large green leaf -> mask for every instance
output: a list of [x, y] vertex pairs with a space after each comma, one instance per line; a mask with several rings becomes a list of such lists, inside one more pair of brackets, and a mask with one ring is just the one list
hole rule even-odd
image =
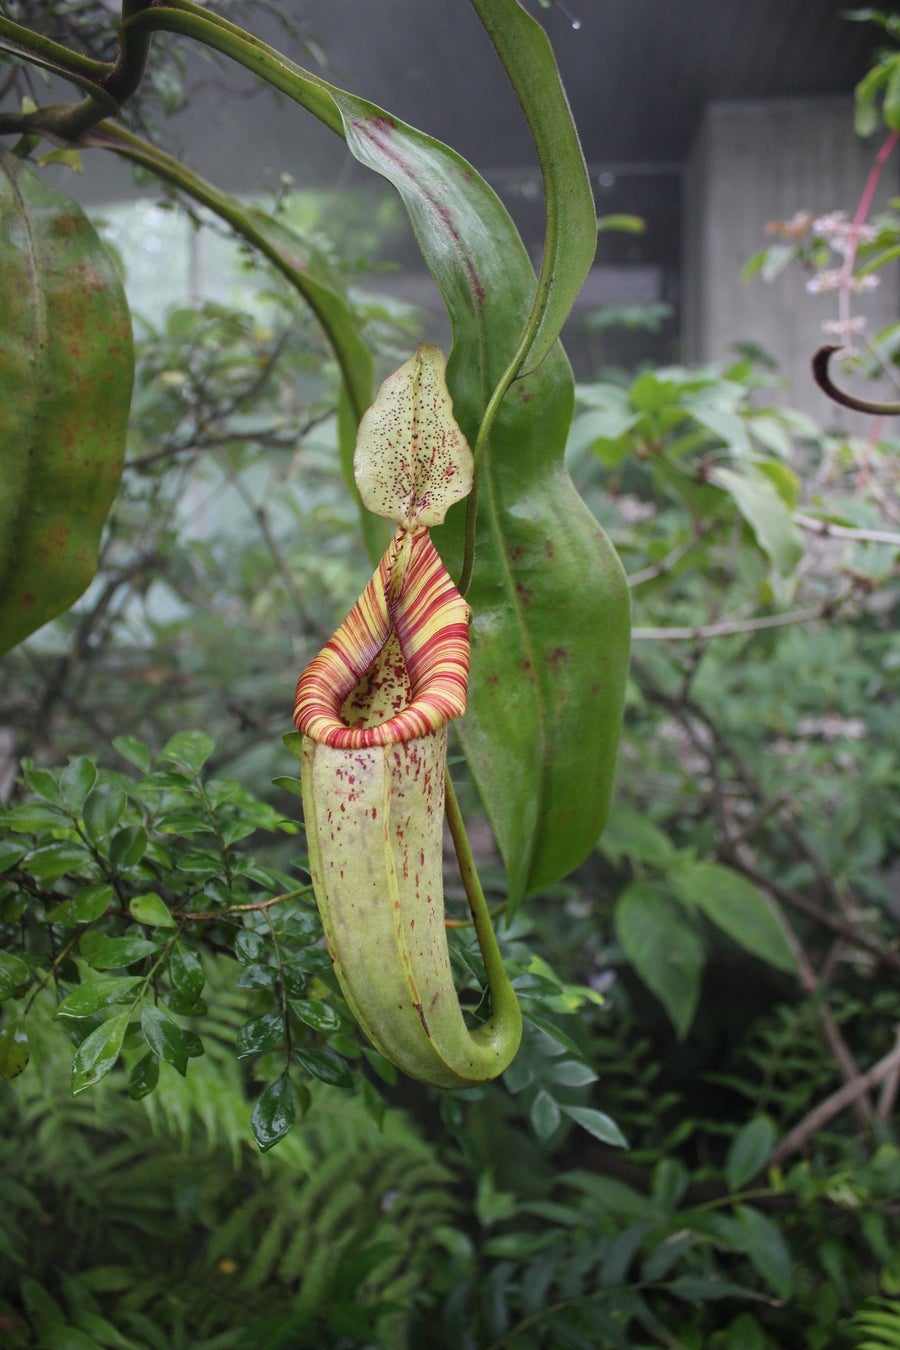
[[617, 934], [626, 957], [640, 978], [664, 1006], [680, 1039], [685, 1036], [693, 1020], [699, 997], [705, 954], [703, 942], [696, 930], [658, 885], [647, 882], [635, 882], [624, 891], [617, 902], [615, 918]]
[[[461, 739], [504, 858], [511, 900], [550, 884], [575, 867], [594, 846], [606, 816], [611, 794], [628, 656], [629, 602], [625, 577], [612, 546], [579, 497], [562, 464], [575, 388], [566, 358], [557, 344], [534, 373], [516, 381], [497, 413], [483, 458], [474, 573], [467, 595], [473, 609], [473, 654], [467, 717], [460, 725]], [[422, 251], [454, 321], [454, 345], [447, 371], [456, 417], [472, 445], [476, 443], [490, 396], [503, 377], [523, 333], [535, 287], [534, 274], [520, 238], [497, 196], [457, 154], [358, 99], [336, 94], [353, 155], [391, 181], [403, 197]], [[450, 566], [462, 570], [465, 511], [456, 507], [434, 537]]]
[[76, 204], [49, 187], [35, 169], [0, 149], [0, 293], [3, 302], [0, 341], [0, 654], [75, 603], [95, 573], [101, 530], [121, 475], [133, 373], [132, 337], [128, 308], [115, 267], [88, 219]]
[[596, 249], [598, 221], [583, 154], [549, 41], [540, 25], [514, 0], [471, 0], [473, 5], [504, 66], [521, 105], [535, 145], [544, 182], [546, 203], [546, 228], [539, 284], [533, 311], [534, 328], [523, 356], [523, 370], [536, 368], [554, 344], [591, 267]]
[[[629, 602], [624, 576], [613, 548], [579, 497], [564, 468], [563, 454], [575, 397], [571, 371], [555, 339], [593, 257], [590, 191], [578, 143], [545, 34], [515, 0], [472, 0], [506, 67], [535, 138], [548, 204], [547, 246], [539, 284], [521, 240], [503, 205], [474, 169], [455, 152], [376, 107], [312, 76], [233, 25], [186, 0], [135, 14], [129, 25], [177, 31], [209, 44], [249, 67], [343, 134], [355, 158], [393, 183], [406, 207], [421, 250], [450, 314], [455, 338], [447, 373], [458, 422], [481, 459], [481, 509], [466, 545], [465, 510], [454, 509], [436, 542], [450, 565], [461, 575], [474, 537], [476, 568], [468, 595], [474, 612], [469, 712], [461, 727], [463, 744], [506, 864], [511, 901], [551, 883], [575, 867], [593, 848], [608, 811], [620, 725], [629, 642]], [[528, 353], [527, 367], [541, 363], [497, 402]]]
[[702, 861], [674, 869], [670, 878], [675, 894], [687, 907], [700, 909], [708, 919], [746, 950], [778, 969], [792, 974], [796, 973], [796, 963], [783, 927], [769, 903], [757, 887], [739, 873], [721, 864]]

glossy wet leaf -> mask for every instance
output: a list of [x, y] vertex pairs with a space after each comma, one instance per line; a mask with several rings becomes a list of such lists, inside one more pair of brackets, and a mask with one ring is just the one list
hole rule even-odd
[[183, 1077], [186, 1073], [188, 1060], [203, 1054], [202, 1043], [196, 1034], [180, 1026], [151, 1003], [144, 1003], [141, 1013], [141, 1028], [146, 1042], [153, 1054], [172, 1065]]
[[349, 1089], [353, 1084], [353, 1072], [345, 1059], [330, 1051], [307, 1050], [297, 1048], [294, 1052], [296, 1059], [310, 1075], [330, 1085]]
[[109, 859], [114, 869], [127, 869], [135, 866], [143, 859], [147, 845], [147, 834], [143, 827], [138, 825], [130, 825], [120, 830], [114, 835], [110, 844]]
[[114, 895], [112, 886], [107, 883], [91, 883], [78, 890], [71, 900], [65, 901], [48, 911], [47, 921], [65, 926], [76, 926], [83, 923], [88, 923], [101, 916], [113, 901]]
[[157, 944], [150, 940], [135, 936], [118, 937], [102, 937], [92, 949], [88, 957], [89, 963], [95, 970], [105, 970], [127, 967], [143, 960], [157, 951]]
[[31, 982], [31, 971], [26, 962], [14, 954], [0, 951], [0, 1001], [10, 998], [26, 987]]
[[0, 1078], [7, 1080], [17, 1077], [27, 1066], [30, 1055], [29, 1041], [24, 1020], [15, 1020], [0, 1025]]
[[283, 1073], [265, 1088], [254, 1106], [251, 1118], [251, 1125], [256, 1143], [262, 1152], [267, 1151], [289, 1132], [296, 1118], [296, 1103], [293, 1089], [288, 1073]]
[[74, 814], [79, 814], [97, 779], [97, 767], [87, 756], [78, 756], [71, 761], [61, 773], [59, 781], [60, 796], [63, 806]]
[[199, 998], [205, 983], [204, 971], [197, 952], [185, 943], [179, 941], [172, 949], [169, 960], [169, 975], [176, 989], [189, 1001], [194, 1001]]
[[340, 1025], [340, 1018], [335, 1009], [328, 1004], [318, 1000], [298, 999], [291, 999], [290, 1005], [296, 1016], [303, 1022], [315, 1030], [325, 1033], [329, 1033], [338, 1029]]
[[199, 772], [215, 749], [215, 742], [207, 734], [197, 731], [179, 732], [171, 738], [161, 750], [159, 758], [199, 774]]
[[38, 881], [49, 884], [68, 874], [88, 876], [95, 871], [90, 854], [82, 844], [73, 840], [58, 840], [39, 847], [30, 854], [23, 868]]
[[171, 928], [176, 926], [176, 921], [168, 907], [159, 895], [154, 892], [147, 892], [132, 898], [129, 903], [129, 910], [132, 916], [137, 922], [149, 926]]
[[3, 323], [0, 335], [0, 438], [4, 457], [0, 474], [0, 652], [6, 651], [74, 603], [95, 574], [101, 529], [121, 476], [133, 373], [131, 323], [119, 276], [110, 256], [80, 207], [50, 187], [41, 174], [6, 150], [0, 150], [0, 293], [3, 297]]
[[284, 1017], [279, 1013], [267, 1013], [249, 1020], [240, 1027], [237, 1034], [236, 1053], [238, 1059], [253, 1057], [268, 1051], [280, 1043], [284, 1035]]
[[65, 1017], [79, 1019], [89, 1017], [112, 1004], [126, 999], [142, 982], [140, 976], [121, 976], [117, 977], [103, 977], [79, 985], [58, 1005], [53, 1016], [57, 1018]]
[[147, 1052], [133, 1067], [130, 1072], [128, 1083], [129, 1096], [134, 1100], [140, 1100], [151, 1093], [156, 1087], [159, 1076], [159, 1059], [151, 1052]]
[[129, 1010], [109, 1018], [82, 1041], [75, 1053], [72, 1070], [72, 1092], [76, 1095], [95, 1085], [112, 1070], [118, 1059], [131, 1014]]
[[100, 782], [93, 788], [84, 804], [83, 811], [84, 827], [93, 844], [105, 845], [120, 822], [126, 803], [126, 795], [124, 789], [116, 782]]

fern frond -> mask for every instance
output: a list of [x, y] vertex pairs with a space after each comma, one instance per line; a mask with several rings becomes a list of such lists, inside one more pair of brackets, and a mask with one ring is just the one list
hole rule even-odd
[[855, 1350], [900, 1350], [900, 1300], [873, 1298], [868, 1301], [852, 1320], [853, 1328], [866, 1338], [856, 1343]]

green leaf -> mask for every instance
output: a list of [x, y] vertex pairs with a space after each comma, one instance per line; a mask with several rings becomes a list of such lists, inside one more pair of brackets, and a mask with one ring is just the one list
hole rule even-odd
[[778, 969], [792, 974], [796, 973], [796, 963], [783, 929], [766, 899], [752, 883], [729, 867], [712, 862], [701, 862], [676, 869], [669, 878], [675, 893], [687, 906], [699, 908], [708, 919], [746, 950]]
[[666, 835], [641, 813], [624, 803], [614, 802], [600, 845], [602, 853], [616, 865], [626, 858], [637, 864], [656, 868], [667, 869], [676, 857], [675, 847]]
[[565, 1086], [574, 1087], [581, 1087], [596, 1081], [598, 1076], [590, 1066], [581, 1061], [568, 1059], [560, 1059], [546, 1065], [542, 1070], [541, 1076], [544, 1080]]
[[9, 1080], [19, 1075], [28, 1064], [30, 1053], [28, 1037], [24, 1019], [4, 1023], [0, 1028], [0, 1079]]
[[[724, 468], [714, 468], [709, 475], [710, 481], [731, 496], [738, 510], [753, 532], [759, 545], [771, 562], [774, 582], [792, 577], [803, 553], [802, 537], [782, 496], [769, 478], [751, 465], [744, 465], [740, 471]], [[784, 593], [784, 586], [780, 585], [779, 593]]]
[[705, 955], [704, 944], [695, 929], [660, 888], [649, 883], [637, 882], [628, 887], [620, 897], [616, 907], [616, 926], [618, 937], [627, 958], [640, 978], [664, 1006], [680, 1039], [687, 1034], [696, 1010]]
[[99, 846], [105, 844], [119, 824], [126, 804], [126, 795], [124, 789], [116, 782], [102, 781], [93, 788], [84, 804], [83, 815], [85, 829], [92, 843]]
[[885, 124], [892, 132], [900, 132], [900, 54], [895, 54], [890, 58], [888, 77], [885, 88], [882, 109]]
[[516, 0], [471, 0], [501, 60], [523, 110], [537, 153], [543, 180], [546, 205], [546, 228], [540, 277], [528, 325], [532, 337], [522, 365], [523, 372], [537, 368], [553, 346], [589, 273], [597, 247], [597, 218], [587, 168], [550, 44], [541, 27]]
[[759, 1210], [742, 1204], [736, 1208], [733, 1231], [738, 1239], [739, 1249], [744, 1252], [758, 1273], [780, 1300], [790, 1297], [794, 1285], [791, 1253], [777, 1225]]
[[148, 746], [135, 737], [128, 734], [121, 734], [113, 738], [112, 745], [122, 757], [145, 774], [149, 774], [152, 767], [152, 761]]
[[183, 1077], [186, 1073], [188, 1060], [203, 1054], [202, 1043], [196, 1034], [180, 1026], [151, 1003], [144, 1003], [141, 1012], [141, 1028], [145, 1039], [153, 1054], [173, 1066]]
[[56, 1325], [46, 1328], [42, 1335], [42, 1344], [45, 1350], [97, 1350], [98, 1342], [93, 1334], [69, 1325]]
[[133, 936], [117, 937], [102, 937], [88, 957], [89, 963], [94, 969], [101, 970], [116, 969], [129, 966], [143, 960], [158, 951], [157, 944], [151, 940]]
[[129, 869], [142, 861], [147, 847], [147, 833], [141, 825], [130, 825], [117, 832], [111, 841], [109, 853], [109, 860], [113, 868], [117, 870]]
[[240, 989], [273, 989], [278, 982], [278, 972], [275, 967], [257, 963], [251, 963], [243, 967], [241, 974], [237, 981], [236, 987]]
[[730, 1145], [725, 1164], [725, 1173], [730, 1192], [736, 1192], [760, 1173], [771, 1155], [777, 1136], [773, 1121], [767, 1115], [759, 1115], [750, 1120], [740, 1131]]
[[307, 1025], [316, 1030], [325, 1033], [336, 1031], [340, 1025], [340, 1017], [334, 1008], [330, 1005], [321, 1001], [304, 999], [290, 999], [290, 1005], [296, 1016]]
[[598, 231], [612, 231], [633, 234], [642, 234], [646, 232], [646, 221], [642, 217], [625, 213], [609, 213], [598, 218], [597, 223]]
[[62, 805], [74, 815], [79, 814], [97, 779], [97, 767], [87, 756], [78, 756], [71, 761], [60, 775], [59, 786]]
[[0, 1001], [6, 1000], [25, 988], [31, 981], [31, 969], [20, 957], [0, 950]]
[[559, 1103], [561, 1111], [574, 1122], [602, 1143], [616, 1147], [628, 1147], [627, 1141], [618, 1126], [610, 1117], [596, 1109], [563, 1103]]
[[170, 956], [168, 969], [170, 977], [177, 990], [191, 1002], [196, 1001], [202, 992], [205, 982], [205, 975], [198, 955], [194, 949], [181, 941], [173, 946]]
[[171, 738], [160, 752], [159, 758], [196, 773], [200, 771], [215, 749], [215, 743], [211, 737], [199, 731], [188, 731], [178, 733]]
[[129, 1075], [129, 1096], [135, 1101], [140, 1100], [151, 1093], [157, 1085], [159, 1074], [159, 1060], [152, 1052], [148, 1052], [132, 1068]]
[[90, 854], [81, 843], [67, 840], [58, 840], [35, 849], [29, 856], [24, 865], [26, 871], [36, 880], [46, 884], [54, 882], [67, 874], [82, 875], [90, 873], [94, 868]]
[[52, 923], [73, 927], [83, 923], [88, 923], [101, 916], [108, 908], [114, 897], [112, 885], [97, 882], [89, 884], [79, 889], [71, 899], [56, 906], [47, 912], [47, 920]]
[[26, 762], [23, 766], [23, 776], [27, 784], [33, 793], [42, 800], [57, 806], [61, 805], [61, 793], [57, 776], [48, 770], [37, 768]]
[[350, 1089], [353, 1085], [353, 1072], [345, 1060], [333, 1052], [302, 1049], [295, 1048], [294, 1053], [298, 1061], [310, 1075], [330, 1085]]
[[135, 920], [143, 925], [169, 928], [176, 927], [176, 921], [168, 907], [158, 894], [154, 892], [148, 892], [131, 898], [129, 905], [129, 910]]
[[40, 802], [22, 802], [3, 810], [1, 822], [7, 829], [16, 832], [38, 833], [44, 830], [65, 827], [71, 822], [61, 808]]
[[562, 1116], [560, 1108], [556, 1101], [543, 1089], [536, 1094], [529, 1111], [529, 1116], [536, 1135], [543, 1143], [552, 1137], [559, 1126]]
[[121, 976], [117, 977], [106, 977], [86, 982], [74, 989], [57, 1007], [54, 1013], [55, 1018], [71, 1018], [80, 1019], [89, 1017], [116, 1002], [124, 1001], [142, 982], [140, 976]]
[[732, 1298], [744, 1300], [753, 1299], [763, 1301], [766, 1296], [758, 1291], [727, 1280], [710, 1277], [683, 1275], [661, 1286], [665, 1290], [689, 1304], [702, 1304], [708, 1300], [724, 1298]]
[[112, 1070], [118, 1059], [131, 1014], [129, 1010], [111, 1017], [87, 1036], [78, 1047], [73, 1060], [72, 1073], [72, 1093], [77, 1095], [95, 1085]]
[[234, 953], [239, 962], [246, 965], [258, 962], [264, 962], [271, 953], [271, 946], [262, 935], [251, 929], [245, 927], [236, 936], [234, 946]]
[[[11, 839], [0, 839], [0, 874], [7, 871], [17, 864], [25, 855], [28, 850], [28, 845]], [[6, 823], [4, 819], [1, 823]]]
[[296, 1103], [289, 1075], [285, 1072], [266, 1087], [255, 1104], [251, 1118], [251, 1125], [255, 1139], [260, 1151], [264, 1152], [272, 1147], [289, 1132], [294, 1123], [296, 1115]]
[[236, 1044], [236, 1058], [241, 1059], [257, 1056], [280, 1044], [284, 1036], [284, 1019], [282, 1014], [272, 1012], [256, 1017], [243, 1024], [238, 1030]]
[[130, 319], [118, 270], [80, 206], [50, 187], [43, 176], [4, 148], [0, 152], [0, 293], [4, 298], [4, 339], [0, 354], [0, 440], [4, 455], [3, 493], [0, 497], [0, 652], [6, 651], [74, 603], [95, 574], [101, 528], [117, 489], [122, 466], [133, 373], [133, 357]]
[[302, 785], [301, 780], [290, 776], [280, 775], [271, 780], [273, 785], [298, 797], [302, 795]]

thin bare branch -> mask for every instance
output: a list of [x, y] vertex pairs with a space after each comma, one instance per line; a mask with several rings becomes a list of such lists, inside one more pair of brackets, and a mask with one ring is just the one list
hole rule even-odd
[[782, 1140], [773, 1151], [769, 1160], [769, 1166], [780, 1164], [788, 1157], [802, 1149], [808, 1141], [833, 1118], [862, 1098], [891, 1075], [900, 1069], [900, 1039], [893, 1049], [866, 1072], [856, 1075], [814, 1108]]
[[632, 640], [637, 641], [686, 641], [690, 642], [705, 641], [716, 638], [750, 633], [763, 630], [811, 622], [825, 617], [830, 611], [830, 606], [822, 605], [816, 607], [793, 611], [783, 614], [744, 619], [737, 619], [690, 627], [632, 628]]
[[830, 521], [795, 512], [792, 518], [794, 522], [804, 529], [821, 537], [858, 542], [868, 542], [885, 544], [895, 547], [900, 547], [900, 534], [893, 532], [840, 526]]

